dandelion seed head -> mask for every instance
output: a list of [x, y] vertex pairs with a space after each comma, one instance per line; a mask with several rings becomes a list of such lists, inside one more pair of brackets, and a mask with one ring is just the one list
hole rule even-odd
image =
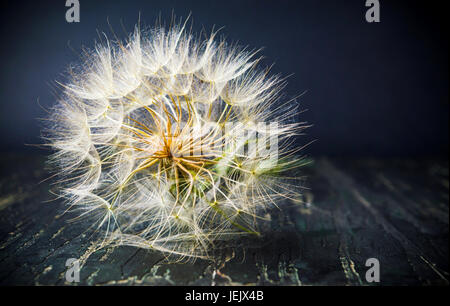
[[[166, 254], [190, 258], [209, 257], [217, 240], [228, 240], [243, 234], [258, 234], [258, 219], [269, 209], [284, 200], [298, 197], [298, 184], [284, 174], [299, 165], [296, 149], [289, 145], [305, 126], [293, 120], [297, 110], [291, 101], [284, 102], [281, 92], [287, 83], [279, 76], [270, 74], [269, 69], [260, 69], [259, 52], [228, 43], [213, 32], [204, 39], [187, 30], [185, 22], [165, 27], [160, 25], [146, 31], [137, 26], [125, 41], [112, 41], [106, 38], [87, 53], [78, 68], [70, 67], [68, 82], [60, 83], [61, 94], [50, 118], [51, 125], [44, 132], [44, 138], [54, 150], [49, 162], [59, 173], [60, 194], [79, 218], [90, 217], [94, 229], [102, 233], [105, 244], [126, 245], [158, 250]], [[277, 146], [276, 157], [267, 147], [275, 137]]]

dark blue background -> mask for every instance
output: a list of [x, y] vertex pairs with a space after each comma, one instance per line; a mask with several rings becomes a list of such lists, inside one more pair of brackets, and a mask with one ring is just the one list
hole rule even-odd
[[238, 41], [253, 48], [265, 47], [262, 53], [268, 64], [275, 62], [273, 71], [287, 75], [292, 73], [286, 93], [291, 97], [308, 90], [300, 99], [301, 108], [309, 110], [302, 115], [302, 119], [314, 124], [303, 141], [318, 140], [306, 150], [310, 155], [367, 156], [426, 156], [448, 154], [448, 31], [444, 29], [446, 16], [442, 1], [381, 1], [381, 23], [368, 24], [365, 20], [365, 0], [339, 1], [244, 1], [152, 1], [107, 0], [99, 1], [81, 0], [81, 22], [69, 24], [65, 20], [65, 0], [43, 1], [21, 1], [2, 1], [1, 12], [0, 136], [0, 151], [38, 150], [23, 143], [39, 143], [40, 123], [36, 118], [46, 116], [36, 101], [46, 107], [54, 103], [50, 84], [61, 78], [61, 74], [70, 62], [77, 62], [81, 45], [92, 47], [94, 40], [98, 38], [97, 29], [110, 34], [107, 17], [116, 33], [123, 37], [122, 22], [127, 32], [132, 30], [140, 11], [142, 23], [152, 25], [160, 13], [163, 20], [170, 21], [173, 12], [180, 17], [186, 17], [191, 11], [195, 31], [225, 26], [222, 32], [231, 41]]

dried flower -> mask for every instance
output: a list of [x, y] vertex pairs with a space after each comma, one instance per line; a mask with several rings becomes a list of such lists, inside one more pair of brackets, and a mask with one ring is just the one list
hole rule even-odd
[[63, 84], [58, 104], [53, 108], [49, 127], [43, 136], [55, 151], [50, 161], [58, 170], [61, 195], [67, 202], [71, 210], [77, 211], [79, 217], [87, 216], [95, 229], [103, 233], [103, 245], [110, 243], [156, 249], [170, 255], [193, 258], [208, 257], [216, 241], [233, 238], [241, 234], [258, 234], [257, 223], [266, 209], [277, 205], [281, 199], [298, 199], [298, 184], [286, 175], [289, 170], [299, 166], [303, 160], [294, 156], [298, 149], [290, 149], [293, 136], [298, 135], [305, 126], [295, 121], [296, 107], [291, 101], [282, 104], [280, 91], [286, 84], [279, 76], [268, 76], [268, 70], [258, 69], [257, 53], [216, 39], [216, 31], [206, 39], [200, 39], [185, 29], [185, 22], [167, 28], [160, 26], [144, 32], [138, 26], [125, 43], [107, 40], [87, 53], [83, 64], [77, 69], [70, 68], [70, 80]]

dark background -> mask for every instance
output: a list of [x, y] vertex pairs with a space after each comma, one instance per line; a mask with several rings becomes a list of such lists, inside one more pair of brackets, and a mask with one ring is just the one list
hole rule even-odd
[[186, 17], [191, 11], [194, 31], [223, 27], [222, 33], [231, 41], [237, 41], [252, 48], [266, 47], [263, 51], [267, 64], [275, 62], [273, 72], [291, 76], [286, 91], [288, 98], [307, 91], [299, 100], [301, 108], [309, 110], [302, 114], [302, 119], [313, 124], [304, 138], [305, 142], [317, 139], [306, 151], [310, 155], [403, 157], [446, 156], [448, 152], [448, 48], [445, 9], [442, 1], [381, 1], [381, 23], [369, 23], [365, 22], [365, 0], [333, 1], [244, 1], [153, 1], [106, 0], [98, 1], [81, 0], [81, 23], [69, 23], [65, 22], [65, 0], [43, 1], [21, 1], [2, 1], [0, 21], [1, 36], [0, 111], [0, 152], [47, 152], [24, 144], [41, 143], [39, 137], [41, 123], [36, 119], [46, 115], [37, 102], [46, 107], [55, 103], [50, 84], [59, 79], [69, 63], [76, 62], [82, 45], [91, 47], [98, 36], [97, 29], [112, 36], [107, 21], [107, 17], [115, 32], [124, 37], [121, 21], [128, 32], [132, 30], [140, 11], [142, 24], [153, 25], [158, 15], [169, 23], [173, 12], [178, 17]]

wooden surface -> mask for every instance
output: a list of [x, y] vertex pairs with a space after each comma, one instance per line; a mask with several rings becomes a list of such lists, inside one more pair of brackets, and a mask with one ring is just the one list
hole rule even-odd
[[[67, 223], [68, 215], [61, 215], [64, 205], [58, 202], [44, 202], [51, 198], [48, 182], [38, 183], [50, 174], [43, 171], [43, 157], [2, 155], [0, 161], [0, 285], [61, 285], [65, 284], [66, 259], [79, 258], [82, 265], [80, 285], [113, 285], [118, 284], [141, 285], [404, 285], [433, 285], [448, 284], [449, 175], [448, 160], [343, 160], [316, 158], [314, 164], [303, 171], [308, 177], [304, 200], [311, 205], [290, 205], [281, 212], [273, 213], [271, 222], [265, 225], [266, 234], [263, 240], [243, 242], [245, 246], [226, 250], [213, 262], [199, 260], [194, 263], [166, 264], [160, 253], [129, 247], [92, 251], [92, 244], [83, 222]], [[365, 277], [367, 269], [365, 263], [368, 258], [377, 258], [380, 263], [380, 283], [367, 283]]]

